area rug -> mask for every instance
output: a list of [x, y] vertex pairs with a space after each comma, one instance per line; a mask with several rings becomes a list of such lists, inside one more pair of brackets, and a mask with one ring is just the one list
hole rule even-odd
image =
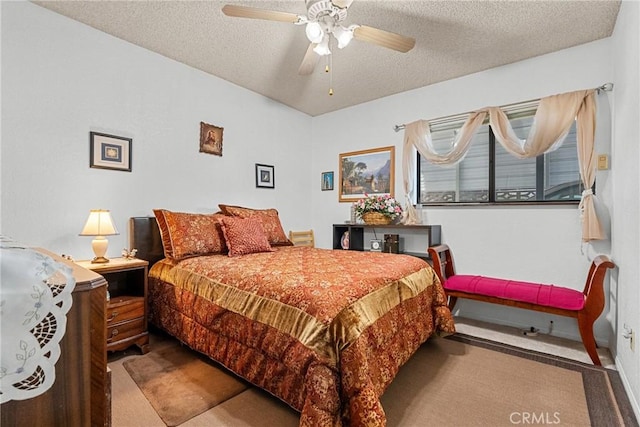
[[130, 359], [123, 362], [124, 367], [167, 426], [176, 426], [239, 394], [247, 388], [247, 384], [223, 368], [186, 347], [177, 344], [158, 351], [152, 351], [146, 355]]
[[427, 341], [403, 367], [381, 399], [390, 426], [420, 426], [424, 425], [467, 426], [559, 425], [564, 426], [637, 426], [634, 414], [616, 371], [460, 334], [444, 339], [435, 338]]
[[[461, 334], [444, 338], [433, 338], [427, 341], [402, 368], [381, 399], [389, 427], [452, 426], [501, 426], [528, 425], [634, 427], [638, 425], [617, 371]], [[278, 426], [297, 427], [299, 415], [267, 393], [245, 393], [233, 398], [246, 388], [245, 384], [219, 366], [193, 351], [182, 347], [176, 341], [163, 350], [123, 362], [125, 367], [166, 424], [172, 427], [205, 412], [185, 425], [197, 425], [196, 419], [206, 425], [259, 427], [268, 419], [278, 419]], [[220, 411], [207, 411], [226, 399], [219, 407]]]

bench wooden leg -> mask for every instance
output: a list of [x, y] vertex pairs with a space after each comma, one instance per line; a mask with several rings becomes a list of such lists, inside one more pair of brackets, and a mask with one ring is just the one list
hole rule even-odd
[[450, 296], [448, 298], [448, 307], [450, 311], [453, 311], [455, 305], [457, 301], [458, 297]]
[[596, 319], [592, 319], [585, 315], [578, 315], [578, 323], [579, 329], [583, 344], [593, 363], [598, 366], [602, 366], [599, 356], [597, 352], [597, 347], [593, 332], [593, 325]]

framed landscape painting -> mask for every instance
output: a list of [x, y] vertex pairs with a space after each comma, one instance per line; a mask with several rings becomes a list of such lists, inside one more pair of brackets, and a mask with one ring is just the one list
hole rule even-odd
[[340, 171], [339, 176], [339, 202], [353, 202], [365, 197], [365, 193], [370, 195], [374, 194], [394, 196], [395, 158], [395, 146], [377, 148], [339, 154]]

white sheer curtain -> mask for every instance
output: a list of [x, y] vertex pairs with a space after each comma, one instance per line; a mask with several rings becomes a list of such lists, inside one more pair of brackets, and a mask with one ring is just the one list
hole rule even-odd
[[595, 122], [595, 91], [591, 91], [584, 97], [577, 114], [577, 133], [578, 145], [577, 147], [580, 170], [580, 174], [584, 188], [579, 207], [582, 219], [582, 238], [583, 242], [587, 242], [591, 240], [601, 240], [606, 238], [596, 213], [594, 201], [595, 197], [591, 189], [594, 185], [596, 174], [596, 155], [594, 150]]
[[509, 153], [519, 158], [529, 158], [553, 151], [561, 145], [575, 120], [579, 109], [588, 91], [579, 91], [542, 98], [536, 111], [528, 137], [524, 140], [520, 140], [515, 134], [505, 112], [497, 107], [489, 107], [490, 124], [497, 139]]
[[437, 153], [433, 146], [430, 130], [430, 125], [428, 121], [420, 120], [406, 125], [405, 130], [403, 149], [403, 181], [406, 198], [405, 212], [403, 219], [403, 224], [415, 224], [421, 222], [412, 203], [413, 193], [413, 152], [412, 147], [416, 148], [419, 153], [429, 161], [436, 164], [445, 165], [455, 164], [463, 159], [467, 152], [472, 139], [487, 115], [486, 111], [471, 113], [452, 142], [450, 151], [443, 154]]
[[420, 120], [406, 125], [403, 148], [403, 179], [407, 205], [403, 223], [408, 224], [419, 222], [411, 201], [413, 192], [412, 183], [413, 176], [412, 147], [416, 148], [420, 154], [432, 163], [442, 165], [454, 164], [464, 158], [473, 136], [484, 120], [488, 111], [491, 126], [496, 138], [508, 152], [519, 158], [529, 158], [553, 151], [561, 145], [575, 119], [577, 123], [577, 144], [581, 178], [585, 188], [579, 206], [583, 223], [583, 232], [582, 239], [586, 242], [605, 238], [594, 207], [594, 196], [591, 191], [595, 178], [595, 168], [596, 164], [594, 150], [595, 118], [595, 90], [581, 90], [542, 98], [536, 112], [529, 134], [525, 140], [518, 139], [505, 112], [500, 107], [489, 107], [471, 114], [460, 130], [448, 153], [441, 154], [436, 152], [433, 147], [428, 121]]

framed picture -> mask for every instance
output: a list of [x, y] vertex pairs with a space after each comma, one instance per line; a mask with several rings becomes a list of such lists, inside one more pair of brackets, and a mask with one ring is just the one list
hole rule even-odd
[[395, 146], [390, 146], [372, 149], [339, 154], [340, 173], [339, 178], [339, 202], [353, 202], [365, 197], [365, 193], [370, 195], [375, 194], [388, 194], [394, 197], [395, 157]]
[[256, 183], [256, 187], [261, 188], [275, 188], [275, 181], [274, 166], [270, 165], [259, 164], [255, 164]]
[[112, 169], [131, 172], [132, 168], [132, 139], [128, 138], [111, 135], [95, 132], [90, 132], [90, 168]]
[[200, 122], [200, 147], [199, 151], [205, 153], [222, 156], [223, 138], [223, 128], [212, 125], [202, 122]]
[[335, 172], [332, 171], [328, 172], [322, 172], [321, 177], [321, 189], [322, 191], [333, 190], [334, 188], [334, 173]]

